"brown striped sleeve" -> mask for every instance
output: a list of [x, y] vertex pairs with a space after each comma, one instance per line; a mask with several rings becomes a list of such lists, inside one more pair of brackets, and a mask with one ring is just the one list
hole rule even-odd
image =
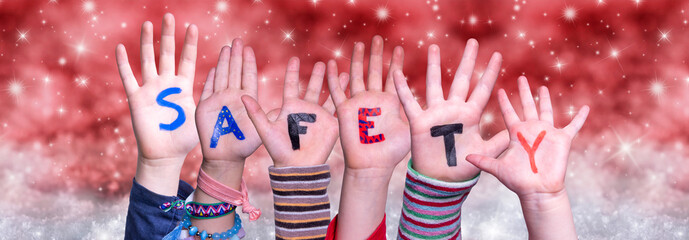
[[276, 239], [293, 239], [297, 240], [325, 239], [328, 225], [330, 221], [330, 202], [326, 191], [330, 181], [330, 173], [328, 164], [304, 167], [294, 167], [276, 168], [272, 166], [269, 169], [272, 190], [273, 190], [275, 214], [275, 229]]

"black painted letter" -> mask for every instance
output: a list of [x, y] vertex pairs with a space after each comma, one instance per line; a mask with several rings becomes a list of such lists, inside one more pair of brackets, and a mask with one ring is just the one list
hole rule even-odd
[[316, 114], [301, 113], [288, 114], [288, 132], [292, 146], [293, 150], [300, 149], [299, 134], [306, 134], [307, 130], [307, 126], [300, 126], [298, 122], [303, 122], [314, 123], [316, 120]]
[[431, 128], [431, 136], [434, 137], [444, 136], [444, 142], [447, 162], [448, 166], [457, 166], [456, 155], [455, 142], [454, 138], [454, 134], [461, 134], [463, 130], [463, 124], [459, 123], [460, 124], [452, 124], [435, 126]]

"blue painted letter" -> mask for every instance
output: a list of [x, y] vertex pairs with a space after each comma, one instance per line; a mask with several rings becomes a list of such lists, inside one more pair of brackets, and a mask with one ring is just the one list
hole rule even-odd
[[[229, 109], [224, 105], [221, 111], [218, 116], [218, 119], [214, 128], [213, 135], [212, 135], [210, 147], [215, 149], [220, 136], [228, 134], [233, 133], [238, 140], [244, 140], [245, 138], [242, 132], [235, 121]], [[222, 127], [226, 119], [229, 127]]]
[[158, 105], [171, 108], [177, 111], [178, 115], [176, 119], [172, 123], [168, 124], [160, 123], [159, 127], [162, 130], [172, 131], [180, 127], [184, 123], [186, 119], [185, 114], [182, 108], [178, 105], [164, 100], [165, 97], [172, 94], [177, 94], [181, 93], [181, 89], [177, 87], [171, 87], [173, 88], [168, 88], [159, 93], [156, 99]]

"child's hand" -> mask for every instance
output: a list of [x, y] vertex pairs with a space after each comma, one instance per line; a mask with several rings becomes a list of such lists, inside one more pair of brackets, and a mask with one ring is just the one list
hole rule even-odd
[[478, 155], [468, 155], [467, 160], [481, 169], [490, 173], [495, 176], [511, 190], [522, 198], [534, 196], [546, 196], [560, 193], [564, 191], [564, 180], [571, 143], [573, 139], [584, 123], [589, 111], [589, 106], [583, 106], [568, 126], [558, 129], [553, 126], [553, 112], [547, 87], [541, 87], [539, 91], [540, 117], [537, 110], [526, 78], [521, 76], [518, 80], [520, 94], [525, 120], [522, 122], [510, 103], [505, 91], [501, 89], [498, 97], [504, 120], [510, 135], [510, 143], [506, 152], [497, 160], [489, 157]]
[[357, 170], [365, 169], [378, 170], [391, 174], [395, 167], [409, 151], [410, 141], [408, 124], [400, 114], [400, 103], [395, 91], [391, 72], [402, 69], [403, 61], [403, 51], [400, 46], [394, 49], [386, 84], [383, 90], [383, 39], [379, 36], [375, 36], [373, 40], [370, 60], [369, 64], [368, 87], [364, 85], [364, 51], [365, 47], [363, 43], [356, 43], [353, 52], [350, 76], [350, 93], [352, 97], [348, 99], [340, 87], [336, 63], [332, 59], [328, 65], [328, 83], [339, 121], [341, 140], [343, 146], [346, 169]]
[[427, 109], [423, 110], [416, 101], [409, 88], [406, 80], [401, 71], [396, 71], [394, 77], [399, 96], [411, 126], [413, 168], [424, 175], [444, 181], [455, 182], [468, 180], [476, 176], [481, 171], [465, 160], [466, 155], [473, 153], [496, 157], [506, 148], [509, 142], [507, 131], [502, 132], [486, 142], [480, 135], [479, 122], [500, 70], [501, 58], [500, 53], [494, 53], [480, 81], [468, 99], [470, 81], [474, 67], [478, 50], [478, 44], [475, 39], [470, 39], [467, 43], [464, 55], [455, 75], [447, 100], [444, 99], [441, 78], [440, 49], [435, 45], [430, 45], [428, 52], [427, 89]]
[[116, 55], [119, 72], [122, 79], [127, 96], [131, 112], [133, 125], [139, 152], [139, 162], [136, 175], [136, 181], [155, 193], [167, 195], [175, 195], [177, 191], [179, 172], [186, 156], [199, 142], [194, 119], [195, 103], [193, 99], [193, 87], [197, 49], [198, 30], [196, 26], [192, 24], [187, 28], [186, 37], [179, 64], [177, 75], [175, 75], [175, 26], [173, 14], [165, 14], [163, 22], [161, 44], [158, 70], [156, 70], [153, 40], [153, 26], [151, 22], [145, 22], [142, 27], [141, 42], [142, 86], [139, 86], [129, 64], [125, 48], [121, 43], [117, 47]]
[[389, 182], [395, 167], [407, 154], [410, 146], [409, 125], [400, 114], [400, 103], [395, 90], [391, 72], [402, 69], [403, 61], [403, 51], [401, 47], [396, 47], [393, 53], [384, 90], [382, 85], [383, 71], [383, 39], [379, 36], [374, 36], [369, 64], [368, 88], [364, 84], [364, 43], [357, 43], [354, 47], [350, 75], [350, 93], [352, 97], [348, 100], [338, 81], [336, 62], [331, 60], [328, 64], [328, 83], [332, 98], [337, 110], [341, 140], [345, 159], [345, 165], [336, 234], [338, 239], [366, 239], [384, 219]]
[[223, 47], [220, 53], [217, 67], [210, 70], [204, 88], [196, 113], [198, 131], [201, 141], [204, 163], [238, 162], [243, 166], [244, 159], [251, 155], [261, 144], [261, 140], [248, 116], [240, 98], [244, 95], [248, 95], [257, 98], [257, 73], [256, 58], [251, 47], [244, 48], [241, 39], [234, 39], [231, 48], [227, 46]]
[[[325, 64], [321, 62], [315, 63], [304, 97], [299, 99], [299, 58], [293, 57], [288, 62], [285, 78], [282, 108], [271, 111], [267, 115], [278, 115], [268, 117], [256, 100], [250, 96], [243, 96], [242, 100], [254, 125], [274, 163], [275, 167], [312, 166], [324, 164], [330, 154], [338, 136], [337, 119], [333, 116], [334, 108], [331, 101], [327, 101], [323, 106], [319, 105], [319, 99], [324, 79], [326, 68]], [[341, 74], [340, 80], [346, 85], [349, 77], [345, 74]]]

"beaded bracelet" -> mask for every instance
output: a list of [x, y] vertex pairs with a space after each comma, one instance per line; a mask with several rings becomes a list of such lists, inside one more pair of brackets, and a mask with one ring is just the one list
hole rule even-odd
[[200, 236], [201, 240], [212, 239], [214, 240], [227, 239], [234, 237], [240, 230], [242, 228], [241, 219], [238, 214], [235, 214], [235, 219], [234, 226], [230, 229], [225, 232], [221, 233], [216, 233], [208, 234], [206, 230], [201, 231], [196, 227], [191, 225], [190, 217], [186, 214], [183, 218], [183, 220], [180, 224], [182, 228], [187, 229], [190, 236]]
[[192, 218], [199, 219], [210, 219], [220, 217], [232, 213], [237, 207], [228, 203], [222, 202], [211, 204], [207, 204], [195, 202], [188, 202], [185, 206], [186, 214]]

